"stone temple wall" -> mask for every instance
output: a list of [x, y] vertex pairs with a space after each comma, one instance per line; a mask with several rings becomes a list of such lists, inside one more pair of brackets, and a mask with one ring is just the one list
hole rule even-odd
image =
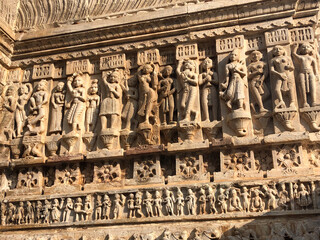
[[13, 2], [4, 0], [0, 4], [3, 14], [0, 18], [0, 232], [0, 239], [35, 240], [112, 240], [176, 240], [223, 239], [232, 240], [320, 240], [320, 48], [319, 0], [229, 0], [168, 1], [164, 0], [115, 1], [55, 0]]

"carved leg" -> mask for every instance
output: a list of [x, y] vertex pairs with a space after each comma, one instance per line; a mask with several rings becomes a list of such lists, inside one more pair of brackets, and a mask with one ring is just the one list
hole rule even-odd
[[316, 76], [315, 78], [314, 74], [310, 74], [309, 77], [310, 89], [311, 105], [313, 107], [317, 105], [316, 100], [317, 102], [317, 97], [316, 80]]
[[[306, 79], [307, 81], [305, 74], [299, 74], [299, 90], [302, 101], [303, 108], [304, 107], [309, 107], [309, 104], [307, 102], [306, 83]], [[290, 94], [291, 96], [291, 92], [290, 90]]]

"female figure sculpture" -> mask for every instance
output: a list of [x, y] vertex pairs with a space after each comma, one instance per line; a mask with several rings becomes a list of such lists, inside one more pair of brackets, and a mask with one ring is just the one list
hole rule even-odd
[[221, 98], [225, 100], [227, 107], [231, 110], [241, 109], [243, 110], [245, 106], [244, 100], [245, 98], [245, 82], [244, 78], [246, 74], [243, 64], [240, 60], [240, 56], [239, 51], [236, 49], [230, 53], [229, 58], [230, 62], [226, 65], [225, 69], [226, 77], [226, 81], [223, 83], [221, 83], [221, 89], [224, 91], [221, 94]]
[[98, 94], [98, 80], [96, 79], [95, 78], [92, 82], [91, 86], [89, 89], [89, 94], [87, 100], [86, 121], [85, 119], [86, 128], [86, 132], [94, 131], [95, 128], [97, 124], [98, 115], [100, 102], [100, 97]]
[[138, 100], [139, 96], [138, 95], [137, 83], [137, 79], [138, 78], [134, 77], [127, 80], [125, 85], [124, 92], [126, 96], [127, 101], [122, 110], [122, 115], [121, 115], [123, 123], [124, 129], [129, 130], [131, 129], [133, 124], [131, 123], [135, 120], [133, 119], [137, 112], [138, 104]]
[[137, 76], [139, 83], [139, 107], [138, 114], [144, 119], [142, 123], [140, 124], [150, 124], [150, 117], [155, 117], [157, 102], [158, 73], [156, 67], [153, 63], [149, 63], [144, 65], [140, 67], [139, 68], [137, 72]]
[[68, 122], [72, 127], [72, 132], [76, 133], [77, 131], [81, 129], [80, 126], [83, 121], [84, 113], [86, 105], [86, 94], [85, 89], [83, 85], [83, 77], [82, 73], [75, 73], [72, 77], [68, 77], [67, 84], [68, 89], [71, 96], [71, 101], [65, 106], [70, 109], [69, 110], [66, 117]]
[[64, 83], [63, 82], [59, 82], [56, 87], [51, 97], [51, 106], [52, 104], [51, 113], [51, 119], [49, 127], [49, 131], [51, 134], [54, 133], [58, 133], [62, 131], [62, 124], [63, 110], [65, 99]]
[[46, 106], [48, 102], [49, 98], [47, 90], [47, 81], [45, 80], [41, 80], [37, 85], [35, 89], [35, 91], [30, 99], [30, 107], [31, 113], [32, 115], [28, 117], [28, 127], [30, 131], [28, 132], [31, 134], [40, 134], [44, 132], [45, 130], [45, 120], [47, 115], [47, 111]]
[[267, 99], [270, 95], [270, 93], [265, 82], [266, 79], [268, 75], [268, 71], [267, 66], [265, 62], [261, 61], [262, 57], [262, 53], [258, 51], [253, 51], [250, 55], [249, 57], [250, 63], [248, 67], [248, 75], [249, 89], [254, 100], [252, 104], [251, 105], [253, 109], [254, 110], [255, 110], [254, 105], [258, 105], [259, 111], [260, 113], [265, 112], [269, 111], [268, 110], [264, 108], [263, 100]]
[[121, 75], [120, 71], [116, 69], [108, 75], [105, 76], [103, 80], [104, 84], [106, 88], [106, 97], [102, 102], [99, 116], [100, 116], [102, 130], [103, 129], [111, 128], [109, 129], [115, 129], [119, 128], [118, 125], [120, 121], [121, 108], [121, 104], [122, 90], [120, 85], [121, 79]]
[[287, 108], [287, 107], [283, 99], [283, 94], [288, 93], [290, 107], [295, 107], [294, 100], [294, 89], [293, 80], [290, 75], [294, 68], [291, 58], [286, 55], [285, 49], [281, 46], [275, 46], [272, 51], [273, 57], [271, 61], [271, 78], [274, 82], [275, 90], [274, 88], [276, 99], [276, 104], [275, 108]]
[[159, 82], [159, 86], [158, 90], [159, 94], [159, 101], [160, 109], [161, 123], [165, 125], [166, 123], [167, 125], [167, 113], [169, 117], [169, 119], [168, 124], [173, 124], [174, 104], [174, 96], [175, 88], [171, 86], [173, 85], [173, 79], [169, 76], [171, 76], [173, 70], [171, 66], [169, 65], [163, 69], [162, 74], [159, 74], [162, 79]]
[[200, 96], [202, 115], [203, 116], [202, 120], [205, 121], [210, 121], [210, 112], [212, 115], [212, 120], [217, 120], [218, 118], [218, 89], [217, 89], [219, 82], [217, 73], [213, 71], [213, 62], [210, 58], [206, 58], [201, 65], [201, 68], [202, 72], [199, 76], [199, 84], [201, 87], [200, 92]]
[[9, 86], [7, 90], [6, 91], [6, 95], [5, 95], [3, 104], [2, 109], [2, 117], [0, 125], [0, 130], [2, 135], [8, 134], [7, 135], [9, 140], [13, 139], [15, 136], [14, 129], [13, 131], [14, 125], [14, 113], [16, 109], [17, 103], [14, 93], [15, 91], [14, 86]]
[[17, 129], [17, 137], [21, 137], [23, 130], [23, 128], [27, 119], [25, 111], [25, 106], [30, 98], [32, 93], [32, 85], [29, 83], [26, 84], [21, 86], [18, 91], [19, 96], [17, 102], [17, 107], [15, 113], [15, 117]]
[[198, 74], [196, 71], [196, 65], [194, 61], [190, 60], [186, 60], [184, 61], [179, 61], [178, 63], [177, 70], [178, 80], [181, 86], [180, 107], [180, 112], [181, 116], [180, 118], [180, 122], [191, 122], [191, 115], [194, 114], [195, 119], [198, 113], [195, 110], [195, 106], [197, 95], [198, 90], [199, 78]]

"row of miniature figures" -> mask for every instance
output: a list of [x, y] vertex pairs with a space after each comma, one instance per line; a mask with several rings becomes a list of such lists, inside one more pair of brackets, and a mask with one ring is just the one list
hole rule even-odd
[[[97, 79], [91, 80], [91, 87], [87, 83], [89, 78], [88, 74], [76, 73], [67, 79], [66, 90], [64, 82], [60, 82], [55, 86], [50, 97], [48, 82], [44, 80], [39, 81], [34, 88], [28, 83], [22, 84], [17, 88], [13, 84], [7, 87], [1, 86], [0, 108], [1, 112], [0, 126], [1, 136], [5, 136], [10, 139], [24, 135], [35, 135], [44, 133], [53, 134], [65, 132], [77, 133], [81, 130], [88, 132], [98, 132], [98, 124], [103, 131], [113, 131], [142, 129], [149, 130], [153, 125], [161, 122], [163, 125], [174, 124], [178, 121], [181, 125], [195, 122], [199, 124], [221, 119], [218, 105], [219, 99], [223, 100], [228, 110], [235, 115], [239, 115], [239, 111], [246, 111], [247, 85], [250, 91], [251, 112], [255, 114], [263, 114], [270, 111], [265, 105], [266, 101], [270, 98], [270, 92], [273, 93], [274, 110], [289, 109], [296, 112], [294, 71], [296, 68], [297, 76], [297, 87], [301, 101], [301, 108], [306, 109], [317, 107], [319, 103], [317, 96], [317, 81], [319, 77], [319, 57], [313, 46], [308, 43], [304, 43], [300, 45], [296, 44], [292, 46], [292, 56], [296, 66], [295, 68], [291, 57], [287, 54], [285, 47], [275, 46], [272, 51], [272, 58], [270, 62], [270, 75], [267, 63], [262, 60], [263, 54], [258, 51], [250, 52], [248, 66], [246, 66], [237, 49], [230, 53], [224, 71], [225, 79], [219, 79], [212, 59], [206, 58], [198, 67], [198, 60], [179, 60], [176, 70], [176, 80], [173, 76], [173, 68], [169, 65], [162, 68], [157, 64], [147, 63], [139, 67], [134, 75], [130, 75], [130, 71], [123, 69], [116, 69], [104, 73], [100, 84]], [[320, 130], [316, 119], [311, 119], [310, 125], [313, 130]], [[286, 130], [294, 130], [289, 121], [286, 121]], [[104, 85], [103, 89], [99, 90], [99, 85]]]
[[153, 194], [148, 191], [144, 193], [140, 191], [126, 195], [117, 193], [112, 196], [96, 194], [94, 204], [91, 194], [85, 197], [67, 198], [39, 201], [2, 202], [1, 209], [1, 221], [2, 225], [11, 224], [32, 224], [87, 221], [127, 218], [136, 218], [212, 214], [225, 214], [229, 212], [261, 212], [273, 210], [281, 211], [290, 210], [305, 210], [318, 207], [318, 202], [316, 197], [317, 193], [320, 189], [315, 189], [315, 185], [312, 181], [311, 183], [282, 183], [267, 185], [247, 187], [223, 186], [216, 187], [207, 185], [198, 189], [187, 188], [183, 189], [179, 188], [175, 190], [164, 189], [163, 191], [157, 191]]

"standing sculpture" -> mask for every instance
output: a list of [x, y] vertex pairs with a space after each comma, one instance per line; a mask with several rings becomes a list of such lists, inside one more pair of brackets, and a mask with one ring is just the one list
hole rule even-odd
[[245, 90], [245, 85], [244, 78], [246, 75], [243, 64], [240, 60], [239, 50], [235, 50], [229, 54], [229, 58], [230, 62], [225, 67], [226, 78], [225, 82], [220, 85], [222, 90], [224, 90], [221, 96], [226, 102], [227, 107], [231, 110], [234, 109], [244, 109], [245, 105], [244, 101], [245, 97], [244, 88]]
[[118, 128], [118, 124], [120, 120], [121, 110], [121, 104], [122, 90], [120, 85], [121, 79], [121, 75], [120, 71], [116, 69], [112, 72], [111, 72], [104, 76], [103, 80], [106, 90], [106, 97], [102, 102], [99, 117], [100, 115], [102, 129], [116, 129]]
[[213, 67], [214, 69], [213, 61], [209, 58], [207, 57], [202, 63], [200, 67], [202, 71], [202, 72], [199, 76], [200, 93], [201, 111], [203, 116], [202, 119], [204, 121], [210, 121], [210, 114], [212, 115], [211, 119], [214, 120], [218, 120], [218, 87], [219, 83], [218, 76], [216, 72], [215, 73]]
[[49, 128], [49, 133], [53, 134], [54, 133], [58, 133], [62, 131], [62, 127], [63, 111], [65, 100], [65, 95], [64, 86], [65, 86], [63, 82], [59, 82], [56, 87], [52, 94], [51, 99], [51, 116]]
[[17, 129], [17, 137], [21, 137], [23, 132], [23, 128], [25, 125], [27, 118], [25, 110], [25, 106], [30, 98], [32, 93], [32, 85], [29, 83], [26, 84], [21, 86], [18, 91], [19, 97], [18, 95], [17, 103], [17, 107], [15, 113], [15, 117]]
[[195, 120], [198, 113], [195, 109], [195, 105], [198, 94], [199, 76], [196, 70], [196, 63], [192, 60], [188, 60], [182, 61], [181, 59], [178, 63], [176, 72], [177, 72], [179, 84], [181, 85], [180, 91], [180, 107], [179, 111], [180, 117], [179, 116], [180, 122], [190, 122], [192, 119], [192, 115], [194, 115], [193, 118]]
[[90, 89], [89, 87], [89, 92], [87, 100], [87, 106], [85, 122], [86, 126], [86, 132], [94, 131], [97, 125], [98, 113], [99, 113], [100, 97], [98, 94], [98, 80], [96, 79], [95, 78], [92, 82]]
[[2, 117], [0, 125], [1, 137], [6, 139], [7, 138], [10, 140], [14, 138], [16, 136], [14, 130], [14, 114], [17, 106], [17, 102], [15, 96], [15, 90], [14, 86], [9, 86], [6, 91], [3, 103], [2, 110]]
[[267, 66], [265, 62], [261, 61], [262, 57], [262, 53], [258, 51], [253, 51], [250, 55], [249, 57], [250, 63], [248, 66], [248, 76], [249, 88], [254, 101], [251, 105], [253, 110], [255, 111], [255, 104], [259, 106], [258, 107], [260, 113], [269, 111], [264, 107], [263, 101], [269, 97], [270, 93], [268, 88], [265, 82], [268, 76], [268, 71]]
[[[317, 104], [317, 92], [316, 81], [319, 81], [318, 69], [316, 59], [313, 55], [313, 49], [309, 43], [303, 43], [299, 48], [299, 44], [293, 44], [292, 55], [297, 62], [299, 67], [298, 76], [298, 89], [300, 94], [303, 107], [310, 107], [307, 97], [310, 96], [310, 102], [312, 107], [315, 107]], [[298, 51], [298, 47], [299, 49], [301, 51]]]
[[86, 105], [86, 94], [83, 81], [83, 74], [81, 73], [75, 73], [75, 74], [67, 79], [67, 85], [69, 93], [71, 96], [71, 101], [65, 105], [67, 106], [65, 107], [69, 108], [69, 110], [66, 117], [69, 124], [71, 125], [72, 129], [72, 133], [76, 133], [81, 129], [84, 118], [84, 114]]
[[157, 97], [158, 77], [157, 66], [152, 63], [148, 63], [143, 65], [139, 68], [137, 72], [137, 76], [139, 83], [139, 109], [138, 114], [143, 118], [143, 122], [139, 124], [143, 125], [147, 125], [150, 124], [150, 117], [156, 118], [155, 117], [155, 115], [157, 103]]
[[159, 95], [160, 115], [161, 124], [166, 125], [167, 123], [167, 113], [169, 118], [168, 121], [169, 125], [174, 123], [173, 119], [174, 109], [174, 98], [175, 88], [171, 86], [173, 86], [173, 79], [169, 76], [171, 76], [173, 70], [171, 66], [169, 65], [163, 69], [161, 74], [159, 74], [160, 78], [158, 90]]
[[271, 61], [271, 79], [274, 83], [275, 101], [275, 108], [288, 108], [283, 98], [283, 94], [288, 94], [290, 107], [295, 107], [294, 98], [294, 90], [295, 92], [292, 76], [291, 78], [291, 73], [294, 69], [292, 61], [290, 57], [286, 56], [286, 50], [281, 46], [275, 46], [272, 51], [273, 57]]

